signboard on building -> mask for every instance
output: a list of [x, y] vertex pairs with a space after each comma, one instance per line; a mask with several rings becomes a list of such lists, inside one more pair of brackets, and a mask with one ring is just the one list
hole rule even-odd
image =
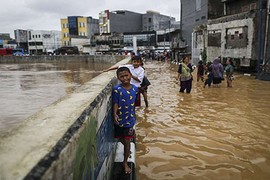
[[28, 41], [27, 30], [24, 30], [18, 29], [14, 31], [16, 41], [19, 43], [26, 43]]

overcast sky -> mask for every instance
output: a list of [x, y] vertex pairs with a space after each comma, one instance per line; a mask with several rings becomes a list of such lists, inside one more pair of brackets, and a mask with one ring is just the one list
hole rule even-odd
[[1, 2], [0, 21], [0, 33], [10, 33], [11, 38], [14, 38], [14, 30], [17, 29], [49, 30], [61, 30], [60, 19], [69, 16], [91, 16], [94, 18], [98, 18], [98, 14], [102, 11], [108, 9], [111, 11], [118, 10], [127, 10], [140, 13], [144, 13], [148, 10], [158, 11], [162, 14], [174, 17], [179, 21], [179, 4], [180, 0], [10, 0]]

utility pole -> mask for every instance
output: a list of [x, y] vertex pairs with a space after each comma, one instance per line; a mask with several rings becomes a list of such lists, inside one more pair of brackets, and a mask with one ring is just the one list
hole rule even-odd
[[260, 3], [259, 12], [260, 10], [259, 15], [259, 25], [258, 40], [258, 44], [259, 42], [258, 47], [258, 59], [257, 70], [259, 71], [260, 66], [261, 62], [261, 58], [262, 46], [262, 14], [263, 16], [262, 11], [262, 0], [260, 0]]
[[171, 51], [171, 28], [170, 30], [171, 24], [171, 18], [170, 16], [169, 23], [169, 38], [168, 36], [169, 41], [170, 45], [169, 43], [170, 49]]
[[179, 21], [180, 19], [180, 31], [179, 35], [180, 33], [179, 45], [180, 47], [180, 41], [182, 38], [182, 1], [180, 0], [180, 14], [179, 12], [180, 16], [179, 19], [180, 17]]
[[[263, 64], [265, 64], [267, 60], [268, 57], [270, 58], [270, 56], [268, 56], [267, 55], [267, 51], [269, 50], [268, 45], [269, 47], [269, 41], [268, 43], [269, 39], [269, 24], [270, 16], [269, 18], [270, 14], [270, 0], [268, 0], [266, 12], [267, 17], [266, 18], [266, 22], [265, 37], [264, 52], [264, 59]], [[269, 55], [269, 52], [268, 53]]]
[[164, 45], [163, 43], [164, 50], [165, 52], [165, 39], [166, 33], [166, 29], [164, 29], [164, 39], [163, 37], [164, 43], [163, 41]]
[[182, 2], [183, 1], [179, 0], [180, 5], [179, 8], [179, 18], [180, 24], [179, 37], [179, 41], [178, 45], [179, 47], [179, 51], [177, 52], [179, 52], [177, 56], [178, 62], [180, 62], [180, 50], [182, 38]]

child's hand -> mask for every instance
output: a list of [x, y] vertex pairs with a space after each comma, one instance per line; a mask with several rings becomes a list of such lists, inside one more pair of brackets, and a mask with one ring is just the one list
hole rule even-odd
[[118, 120], [119, 118], [117, 114], [114, 114], [114, 124], [118, 125], [119, 124]]

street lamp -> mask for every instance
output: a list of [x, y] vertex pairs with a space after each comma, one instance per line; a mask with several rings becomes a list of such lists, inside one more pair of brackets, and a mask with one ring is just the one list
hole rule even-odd
[[179, 38], [179, 48], [180, 46], [180, 41], [182, 38], [182, 2], [183, 1], [179, 0], [180, 5], [179, 10], [179, 17], [180, 25]]

